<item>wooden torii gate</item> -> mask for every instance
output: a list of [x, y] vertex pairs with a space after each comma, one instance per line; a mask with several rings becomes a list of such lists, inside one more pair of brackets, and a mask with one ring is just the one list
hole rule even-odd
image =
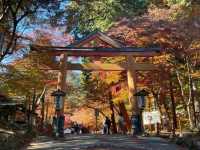
[[[136, 63], [135, 60], [136, 57], [151, 57], [160, 55], [160, 48], [144, 48], [126, 47], [118, 42], [112, 39], [108, 36], [101, 32], [96, 32], [91, 34], [85, 38], [66, 47], [53, 47], [34, 45], [30, 46], [32, 51], [46, 52], [50, 55], [59, 56], [60, 58], [59, 64], [55, 64], [52, 69], [59, 71], [58, 76], [58, 81], [57, 88], [63, 90], [61, 91], [66, 91], [66, 70], [79, 70], [102, 71], [122, 71], [127, 70], [127, 77], [129, 93], [129, 101], [132, 102], [132, 109], [134, 114], [139, 114], [138, 104], [134, 94], [137, 90], [136, 77], [136, 71], [142, 71], [155, 70], [158, 68], [154, 64], [146, 63]], [[90, 63], [86, 64], [72, 64], [66, 63], [68, 56], [78, 56], [89, 57], [93, 56], [102, 57], [113, 57], [122, 56], [126, 57], [126, 62], [121, 64]], [[86, 47], [91, 41], [96, 41], [108, 45], [108, 47]], [[63, 105], [62, 113], [64, 113], [64, 100]]]

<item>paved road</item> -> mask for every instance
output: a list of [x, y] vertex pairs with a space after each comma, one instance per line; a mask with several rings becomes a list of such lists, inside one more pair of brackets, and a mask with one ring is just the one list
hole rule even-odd
[[26, 148], [24, 149], [29, 150], [186, 150], [184, 149], [166, 141], [166, 140], [156, 137], [135, 137], [119, 135], [108, 135], [110, 136], [102, 135], [69, 135], [62, 139], [56, 140], [54, 139], [41, 136], [36, 139]]

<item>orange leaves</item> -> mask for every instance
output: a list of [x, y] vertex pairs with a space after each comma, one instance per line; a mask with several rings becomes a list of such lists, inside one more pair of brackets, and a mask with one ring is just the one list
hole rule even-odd
[[50, 28], [49, 26], [49, 28], [41, 30], [40, 28], [40, 30], [36, 30], [36, 32], [31, 35], [34, 40], [34, 44], [47, 46], [51, 45], [58, 46], [65, 46], [71, 44], [74, 40], [74, 38], [69, 34], [64, 34], [60, 32], [58, 28], [52, 28], [54, 27]]
[[[170, 20], [170, 17], [177, 12], [173, 9], [175, 8], [167, 9], [151, 8], [148, 13], [149, 14], [134, 18], [124, 19], [121, 20], [112, 27], [111, 26], [110, 30], [107, 32], [114, 37], [125, 43], [129, 46], [133, 46], [140, 47], [145, 46], [152, 45], [152, 43], [156, 44], [161, 45], [161, 47], [169, 48], [170, 47], [180, 47], [182, 46], [177, 46], [179, 45], [183, 45], [182, 47], [185, 46], [189, 44], [188, 39], [192, 38], [196, 38], [200, 35], [198, 30], [197, 29], [199, 23], [197, 18], [196, 21], [192, 20], [186, 19], [182, 21]], [[195, 27], [194, 25], [196, 25], [196, 29]]]

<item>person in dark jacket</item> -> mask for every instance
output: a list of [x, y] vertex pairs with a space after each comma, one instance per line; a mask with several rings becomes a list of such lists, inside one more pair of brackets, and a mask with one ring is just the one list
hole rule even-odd
[[106, 129], [107, 127], [106, 131], [106, 134], [110, 134], [110, 131], [111, 123], [110, 119], [106, 116], [105, 120], [105, 124], [104, 122]]

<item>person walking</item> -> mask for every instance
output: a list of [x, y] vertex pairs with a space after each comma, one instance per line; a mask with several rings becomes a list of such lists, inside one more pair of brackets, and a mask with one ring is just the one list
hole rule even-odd
[[103, 134], [106, 134], [107, 132], [107, 125], [105, 120], [104, 119], [103, 126]]
[[137, 127], [138, 121], [137, 116], [133, 114], [131, 117], [132, 130], [132, 134], [133, 136], [137, 134], [138, 132], [138, 125]]
[[74, 130], [75, 134], [79, 134], [79, 126], [77, 122], [75, 122], [74, 125]]
[[53, 130], [53, 136], [56, 137], [58, 136], [58, 129], [57, 124], [58, 124], [56, 116], [53, 116], [52, 124]]
[[110, 133], [111, 122], [110, 119], [106, 116], [105, 124], [107, 125], [107, 134], [111, 134]]
[[110, 119], [106, 116], [103, 127], [103, 133], [106, 134], [110, 134], [110, 131], [111, 123]]

